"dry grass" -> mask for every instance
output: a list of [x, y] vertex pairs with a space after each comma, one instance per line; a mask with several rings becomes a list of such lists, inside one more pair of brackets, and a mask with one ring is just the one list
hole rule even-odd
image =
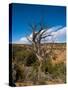
[[[30, 51], [31, 47], [31, 45], [13, 45], [13, 52], [12, 50], [13, 56], [12, 58], [14, 62], [15, 63], [17, 64], [17, 68], [16, 68], [19, 72], [19, 79], [15, 82], [16, 86], [27, 86], [38, 85], [42, 85], [57, 84], [62, 84], [66, 82], [66, 45], [64, 44], [54, 44], [53, 47], [52, 51], [54, 52], [51, 54], [52, 58], [50, 57], [47, 58], [48, 61], [46, 62], [48, 63], [44, 62], [43, 61], [42, 72], [39, 73], [41, 73], [41, 77], [39, 81], [37, 79], [37, 75], [38, 71], [37, 69], [39, 64], [38, 63], [34, 54]], [[48, 52], [51, 48], [51, 45], [53, 44], [47, 44], [47, 46], [45, 45], [41, 45], [42, 49], [47, 49]], [[26, 60], [25, 58], [26, 56]]]

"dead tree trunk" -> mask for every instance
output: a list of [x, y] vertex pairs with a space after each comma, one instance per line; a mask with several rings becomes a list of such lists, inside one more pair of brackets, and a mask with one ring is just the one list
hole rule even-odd
[[[32, 40], [30, 40], [27, 36], [27, 38], [31, 43], [32, 41], [32, 48], [38, 60], [39, 65], [38, 68], [38, 80], [40, 80], [40, 74], [42, 71], [41, 66], [42, 68], [42, 63], [44, 58], [42, 57], [41, 50], [41, 41], [42, 39], [47, 37], [51, 35], [45, 33], [47, 30], [43, 30], [44, 28], [42, 25], [43, 24], [39, 24], [41, 25], [39, 29], [36, 33], [37, 28], [36, 30], [37, 25], [31, 25], [32, 32], [33, 36], [32, 35]], [[43, 35], [44, 34], [44, 37]]]

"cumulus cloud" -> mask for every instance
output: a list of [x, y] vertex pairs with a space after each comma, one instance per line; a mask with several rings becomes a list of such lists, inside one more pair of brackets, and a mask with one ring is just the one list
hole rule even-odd
[[60, 29], [56, 32], [52, 32], [52, 36], [53, 35], [56, 37], [62, 36], [66, 35], [66, 27], [64, 27]]
[[66, 27], [56, 26], [57, 27], [53, 27], [49, 29], [48, 29], [46, 33], [48, 33], [52, 35], [52, 36], [46, 38], [45, 41], [47, 42], [51, 42], [62, 43], [66, 41]]
[[55, 38], [55, 42], [65, 42], [66, 40], [66, 27], [64, 27], [60, 29], [56, 32], [52, 32], [53, 37]]
[[[50, 28], [42, 35], [44, 36], [45, 34], [49, 34], [53, 35], [46, 38], [47, 39], [42, 39], [41, 43], [48, 42], [54, 42], [52, 41], [57, 42], [65, 42], [66, 36], [66, 27], [59, 26], [55, 26]], [[19, 41], [16, 43], [25, 44], [30, 44], [30, 43], [27, 39], [26, 37], [21, 37]], [[31, 40], [32, 40], [32, 35], [33, 37], [32, 33], [27, 37]], [[43, 31], [46, 29], [42, 30]]]

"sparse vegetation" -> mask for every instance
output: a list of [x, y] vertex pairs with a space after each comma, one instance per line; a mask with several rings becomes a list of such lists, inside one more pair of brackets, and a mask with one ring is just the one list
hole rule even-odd
[[[26, 85], [24, 86], [29, 85], [40, 85], [44, 84], [42, 85], [49, 84], [55, 84], [62, 83], [66, 83], [66, 67], [65, 60], [63, 60], [63, 58], [61, 58], [62, 60], [59, 61], [57, 58], [57, 62], [56, 64], [56, 59], [55, 59], [49, 56], [53, 56], [51, 55], [48, 54], [46, 58], [44, 58], [43, 62], [42, 60], [41, 72], [38, 73], [38, 68], [40, 63], [39, 64], [38, 59], [33, 51], [32, 51], [28, 49], [32, 46], [28, 45], [23, 46], [25, 45], [13, 45], [12, 48], [12, 52], [13, 54], [12, 59], [12, 63], [14, 63], [14, 65], [13, 72], [15, 69], [16, 73], [15, 77], [16, 77], [15, 83], [17, 86], [21, 86]], [[55, 44], [53, 51], [53, 55], [54, 57], [56, 52], [57, 57], [56, 58], [58, 57], [59, 59], [59, 55], [58, 55], [60, 52], [63, 53], [65, 59], [65, 52], [62, 52], [62, 50], [65, 51], [65, 44], [60, 44], [62, 45], [58, 44], [58, 45]], [[40, 78], [38, 81], [38, 75], [39, 73]], [[45, 48], [45, 45], [42, 45], [42, 47], [44, 46]], [[62, 49], [57, 49], [60, 48]], [[56, 51], [58, 50], [59, 52]]]

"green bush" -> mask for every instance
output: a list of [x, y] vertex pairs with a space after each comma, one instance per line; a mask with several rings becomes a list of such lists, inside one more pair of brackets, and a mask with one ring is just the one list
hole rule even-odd
[[53, 78], [59, 78], [63, 80], [64, 80], [65, 83], [66, 71], [66, 67], [64, 63], [59, 63], [61, 64], [56, 64], [53, 68], [52, 72], [53, 76], [52, 74]]
[[66, 80], [66, 66], [63, 62], [58, 64], [52, 65], [52, 64], [51, 60], [50, 60], [43, 62], [42, 71], [44, 71], [46, 75], [48, 72], [51, 76], [51, 78], [55, 79], [59, 79], [57, 78], [61, 79], [65, 84]]
[[[13, 54], [15, 57], [16, 58], [16, 61], [17, 63], [24, 63], [26, 66], [30, 66], [33, 65], [36, 61], [37, 60], [36, 55], [32, 51], [28, 51], [27, 49], [26, 50], [20, 50], [18, 49], [17, 51], [13, 51], [15, 53]], [[18, 50], [19, 50], [19, 51]]]
[[36, 55], [32, 52], [29, 52], [29, 53], [26, 60], [26, 66], [32, 66], [34, 63], [35, 65], [35, 63], [37, 59]]
[[42, 63], [42, 71], [46, 73], [44, 74], [48, 73], [51, 73], [53, 68], [52, 62], [50, 58], [51, 57], [47, 57], [47, 60], [45, 57], [44, 60]]

